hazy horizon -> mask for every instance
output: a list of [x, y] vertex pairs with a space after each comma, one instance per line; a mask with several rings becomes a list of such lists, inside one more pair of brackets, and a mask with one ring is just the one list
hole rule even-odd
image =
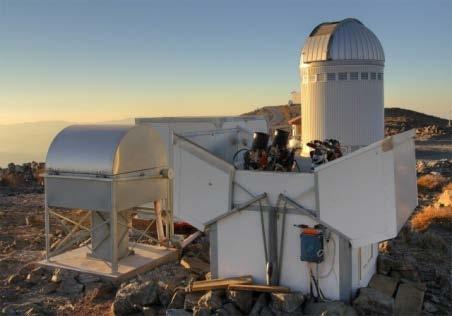
[[0, 152], [0, 166], [10, 161], [42, 160], [52, 137], [68, 124], [119, 121], [133, 122], [134, 117], [239, 115], [263, 106], [286, 104], [293, 90], [300, 90], [299, 66], [300, 52], [306, 38], [319, 23], [356, 17], [379, 38], [385, 51], [384, 101], [385, 107], [400, 107], [448, 119], [452, 116], [452, 16], [452, 1], [415, 2], [406, 0], [367, 2], [357, 0], [313, 2], [309, 1], [211, 1], [207, 0], [187, 1], [108, 1], [2, 0], [0, 4]]

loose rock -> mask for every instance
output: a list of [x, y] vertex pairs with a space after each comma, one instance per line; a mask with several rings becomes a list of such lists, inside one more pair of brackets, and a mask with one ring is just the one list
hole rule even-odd
[[202, 297], [203, 293], [197, 292], [193, 292], [191, 293], [187, 293], [185, 296], [184, 305], [184, 309], [189, 310], [193, 310], [194, 307], [197, 306], [199, 299]]
[[304, 309], [304, 314], [312, 316], [327, 316], [325, 315], [334, 316], [358, 316], [357, 312], [351, 306], [347, 305], [342, 302], [338, 301], [326, 302], [311, 302], [313, 301], [307, 303]]
[[152, 307], [146, 306], [144, 307], [143, 308], [143, 316], [156, 316], [157, 314], [155, 310]]
[[183, 309], [167, 309], [166, 312], [166, 316], [190, 316], [193, 314]]
[[77, 278], [80, 283], [85, 284], [91, 283], [94, 282], [98, 282], [101, 280], [99, 276], [89, 274], [81, 273]]
[[289, 293], [271, 293], [271, 301], [270, 306], [272, 310], [281, 311], [289, 313], [295, 312], [304, 303], [305, 299], [302, 293], [298, 292], [293, 292]]
[[184, 308], [185, 294], [183, 291], [176, 291], [172, 297], [172, 298], [169, 305], [168, 304], [168, 309], [182, 309]]
[[22, 275], [18, 274], [13, 274], [8, 277], [7, 282], [8, 285], [13, 285], [19, 283], [19, 282], [24, 280], [24, 277]]
[[261, 293], [254, 305], [249, 315], [254, 316], [259, 316], [263, 308], [267, 306], [268, 299], [267, 298], [267, 294], [265, 293]]
[[391, 297], [375, 289], [369, 288], [361, 288], [358, 296], [353, 303], [353, 306], [359, 315], [392, 315], [394, 310], [394, 299]]
[[253, 292], [249, 291], [242, 291], [228, 290], [227, 292], [227, 296], [228, 300], [232, 302], [240, 311], [246, 314], [248, 314], [251, 310], [253, 306]]
[[44, 277], [45, 279], [46, 272], [44, 268], [43, 267], [39, 267], [34, 269], [27, 275], [26, 280], [28, 282], [34, 284], [39, 283]]
[[396, 315], [419, 315], [421, 314], [424, 297], [424, 292], [414, 285], [406, 283], [400, 285], [398, 289], [395, 301], [395, 311]]
[[58, 288], [58, 292], [69, 296], [72, 298], [74, 298], [82, 292], [84, 288], [84, 285], [79, 283], [72, 277], [67, 277], [69, 278], [63, 278]]
[[369, 286], [371, 288], [373, 288], [389, 296], [393, 296], [398, 284], [397, 280], [387, 276], [379, 274], [374, 274], [374, 275], [370, 281]]
[[198, 302], [198, 306], [201, 307], [206, 308], [210, 310], [215, 310], [221, 307], [222, 305], [222, 292], [224, 291], [209, 291], [200, 298]]
[[168, 284], [161, 281], [158, 281], [158, 297], [161, 304], [166, 307], [167, 306], [169, 305], [172, 299], [172, 289]]
[[193, 310], [193, 316], [210, 316], [211, 314], [211, 312], [209, 308], [203, 307], [195, 306]]
[[152, 281], [147, 281], [143, 283], [134, 282], [126, 285], [120, 288], [117, 293], [114, 301], [112, 306], [112, 310], [115, 315], [125, 315], [129, 313], [133, 313], [142, 310], [143, 306], [148, 306], [154, 304], [157, 300], [158, 296], [156, 283]]

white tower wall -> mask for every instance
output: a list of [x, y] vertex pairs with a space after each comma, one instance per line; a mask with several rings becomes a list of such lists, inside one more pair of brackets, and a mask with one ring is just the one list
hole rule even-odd
[[[383, 65], [347, 64], [335, 62], [323, 62], [321, 63], [311, 63], [302, 67], [302, 80], [301, 87], [303, 104], [302, 105], [302, 140], [303, 144], [316, 139], [322, 140], [328, 138], [333, 138], [339, 140], [343, 146], [347, 146], [352, 150], [372, 143], [384, 138], [384, 112]], [[339, 73], [346, 73], [347, 80], [339, 80]], [[357, 80], [355, 78], [357, 72]]]

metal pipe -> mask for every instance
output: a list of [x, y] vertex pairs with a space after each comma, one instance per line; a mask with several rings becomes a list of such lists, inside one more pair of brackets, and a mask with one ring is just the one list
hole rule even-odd
[[313, 220], [326, 227], [331, 231], [341, 237], [348, 241], [352, 240], [351, 239], [351, 238], [339, 231], [334, 228], [325, 222], [315, 215], [315, 211], [306, 208], [302, 206], [295, 201], [288, 197], [282, 194], [280, 194], [283, 200], [287, 201], [288, 204], [295, 208], [295, 210], [299, 211], [303, 214], [313, 219]]
[[[44, 206], [45, 204], [45, 243], [46, 257], [46, 261], [50, 261], [50, 243], [49, 238], [50, 226], [50, 222], [49, 209], [47, 201], [47, 191], [45, 194]], [[45, 188], [47, 188], [46, 178], [45, 180], [44, 178]]]
[[118, 274], [118, 260], [117, 251], [118, 253], [117, 244], [117, 225], [118, 223], [117, 218], [118, 212], [116, 204], [116, 183], [112, 182], [112, 196], [111, 200], [112, 206], [110, 216], [110, 231], [111, 253], [111, 259], [112, 267], [111, 265], [112, 274]]
[[90, 229], [80, 224], [75, 221], [74, 221], [71, 219], [57, 213], [52, 211], [49, 211], [51, 214], [55, 216], [63, 219], [75, 225], [77, 225], [82, 228], [88, 231], [90, 231]]
[[204, 223], [205, 226], [209, 226], [218, 221], [235, 213], [244, 209], [258, 201], [267, 197], [267, 193], [263, 193], [242, 204], [228, 212], [222, 214], [216, 217], [215, 218]]
[[[79, 230], [80, 225], [75, 225], [71, 231], [58, 243], [54, 246], [55, 250], [57, 250], [64, 245], [64, 243], [70, 239], [73, 234]], [[90, 215], [89, 211], [87, 214], [85, 214], [79, 222], [80, 223], [81, 223], [85, 220], [90, 216]]]

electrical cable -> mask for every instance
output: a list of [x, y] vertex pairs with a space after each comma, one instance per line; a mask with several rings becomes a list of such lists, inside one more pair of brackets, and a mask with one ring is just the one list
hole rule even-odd
[[243, 151], [249, 150], [249, 148], [245, 148], [247, 147], [243, 148], [239, 150], [233, 155], [233, 159], [232, 160], [235, 167], [237, 168], [237, 166], [235, 166], [235, 161], [237, 157], [238, 154]]
[[319, 275], [318, 278], [321, 279], [327, 278], [332, 272], [334, 269], [335, 257], [336, 245], [335, 241], [333, 237], [331, 237], [330, 240], [332, 240], [333, 248], [333, 252], [331, 265], [329, 270], [326, 274], [322, 275]]

